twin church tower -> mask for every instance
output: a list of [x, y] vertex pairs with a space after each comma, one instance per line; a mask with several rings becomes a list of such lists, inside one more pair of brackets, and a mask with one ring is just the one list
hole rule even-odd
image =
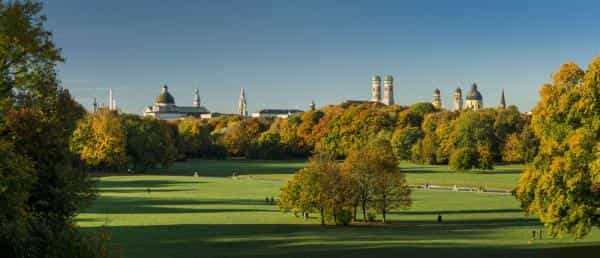
[[391, 105], [395, 104], [394, 100], [393, 87], [393, 78], [390, 74], [385, 76], [384, 81], [383, 88], [384, 86], [383, 99], [381, 93], [381, 78], [378, 74], [372, 78], [371, 99], [372, 102], [378, 102], [382, 103], [386, 105]]

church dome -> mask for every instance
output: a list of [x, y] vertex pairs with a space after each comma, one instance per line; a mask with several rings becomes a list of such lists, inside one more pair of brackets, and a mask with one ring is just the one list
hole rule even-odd
[[456, 92], [457, 93], [462, 93], [462, 91], [460, 87], [457, 87]]
[[393, 77], [390, 75], [386, 75], [384, 80], [387, 81], [393, 81]]
[[439, 88], [437, 88], [434, 90], [434, 94], [439, 95], [441, 94], [441, 92]]
[[381, 77], [379, 75], [375, 75], [377, 76], [372, 77], [372, 81], [381, 81]]
[[467, 97], [465, 98], [468, 100], [482, 100], [482, 96], [480, 92], [477, 89], [477, 85], [474, 83], [472, 86], [470, 91]]
[[157, 96], [155, 102], [158, 104], [175, 104], [175, 101], [173, 96], [168, 92], [168, 88], [167, 85], [164, 85], [162, 90], [161, 94]]

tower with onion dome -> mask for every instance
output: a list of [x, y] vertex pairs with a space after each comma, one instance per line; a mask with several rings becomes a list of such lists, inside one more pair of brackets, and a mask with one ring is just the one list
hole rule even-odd
[[381, 77], [378, 75], [377, 75], [372, 78], [371, 91], [371, 101], [374, 102], [381, 102]]
[[454, 103], [453, 110], [455, 111], [459, 111], [463, 109], [463, 104], [462, 91], [460, 87], [457, 87], [456, 91], [455, 89], [454, 99]]
[[394, 100], [393, 85], [393, 77], [390, 75], [386, 75], [384, 79], [384, 91], [383, 96], [382, 103], [386, 105], [393, 105], [395, 104]]
[[441, 93], [439, 88], [436, 88], [434, 92], [434, 95], [433, 99], [432, 104], [435, 108], [440, 109], [442, 108]]

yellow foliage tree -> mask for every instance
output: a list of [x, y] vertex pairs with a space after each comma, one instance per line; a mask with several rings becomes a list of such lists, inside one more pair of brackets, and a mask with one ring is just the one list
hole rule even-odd
[[78, 153], [81, 159], [86, 165], [94, 167], [107, 167], [112, 168], [122, 166], [127, 162], [126, 149], [126, 132], [122, 121], [116, 112], [106, 109], [99, 109], [97, 112], [88, 114], [78, 125], [71, 140], [71, 149]]
[[600, 154], [600, 58], [595, 58], [585, 72], [573, 63], [564, 64], [557, 73], [553, 74], [551, 84], [543, 85], [540, 91], [541, 99], [533, 111], [532, 120], [532, 129], [540, 141], [540, 149], [533, 161], [522, 175], [518, 186], [515, 190], [515, 195], [520, 201], [526, 213], [539, 216], [540, 220], [549, 228], [552, 235], [568, 234], [578, 238], [585, 236], [592, 228], [600, 225]]

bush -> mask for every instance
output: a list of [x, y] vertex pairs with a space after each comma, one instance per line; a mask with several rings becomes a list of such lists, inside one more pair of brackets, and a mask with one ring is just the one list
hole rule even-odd
[[351, 210], [347, 209], [343, 209], [336, 214], [336, 219], [335, 224], [338, 225], [342, 225], [346, 226], [350, 224], [353, 219], [353, 214]]

